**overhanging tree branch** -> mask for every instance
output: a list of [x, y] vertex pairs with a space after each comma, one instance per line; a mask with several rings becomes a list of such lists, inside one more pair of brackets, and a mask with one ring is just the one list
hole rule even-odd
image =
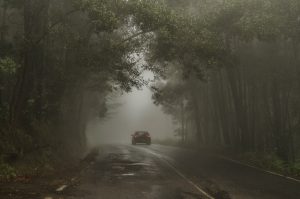
[[47, 30], [47, 32], [43, 32], [45, 33], [35, 42], [35, 45], [37, 45], [42, 41], [43, 41], [44, 38], [49, 35], [52, 29], [56, 26], [61, 23], [65, 20], [64, 18], [66, 17], [67, 17], [81, 10], [79, 9], [74, 9], [76, 10], [72, 10], [66, 13], [65, 14], [63, 19], [62, 17], [62, 19], [58, 20], [51, 25]]
[[152, 30], [142, 31], [138, 32], [132, 35], [127, 38], [126, 38], [119, 43], [118, 42], [118, 46], [131, 40], [141, 35], [149, 33], [154, 31], [157, 29], [150, 29]]

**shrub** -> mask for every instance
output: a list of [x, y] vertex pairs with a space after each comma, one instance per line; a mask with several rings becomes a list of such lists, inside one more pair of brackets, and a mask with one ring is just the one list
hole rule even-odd
[[11, 166], [7, 164], [3, 163], [0, 163], [0, 180], [9, 180], [16, 177], [16, 173], [15, 169]]

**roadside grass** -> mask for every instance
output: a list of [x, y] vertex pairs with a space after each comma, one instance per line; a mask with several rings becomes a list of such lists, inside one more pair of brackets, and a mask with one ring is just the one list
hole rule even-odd
[[0, 173], [3, 178], [0, 181], [0, 185], [2, 189], [0, 189], [0, 198], [48, 198], [44, 196], [53, 196], [53, 198], [66, 198], [62, 195], [67, 195], [73, 188], [79, 185], [82, 173], [92, 166], [96, 158], [99, 150], [93, 149], [86, 153], [82, 159], [74, 159], [66, 157], [56, 156], [49, 156], [49, 152], [45, 153], [45, 152], [38, 151], [34, 154], [27, 155], [12, 164], [2, 162], [0, 165]]
[[43, 152], [39, 152], [39, 154], [36, 153], [28, 155], [25, 155], [17, 160], [11, 163], [7, 162], [2, 159], [1, 161], [0, 159], [0, 181], [12, 181], [21, 178], [28, 179], [36, 176], [40, 176], [51, 173], [53, 171], [54, 171], [53, 161], [52, 157], [48, 156], [43, 150]]
[[16, 128], [10, 128], [6, 126], [0, 129], [0, 182], [7, 181], [12, 181], [25, 178], [27, 179], [39, 176], [51, 175], [53, 173], [66, 168], [72, 167], [78, 163], [83, 152], [79, 151], [81, 148], [73, 144], [66, 145], [69, 143], [62, 144], [61, 139], [55, 138], [52, 133], [57, 129], [51, 127], [51, 125], [46, 122], [32, 122], [32, 129], [29, 133]]
[[15, 168], [5, 163], [1, 162], [0, 165], [0, 181], [8, 181], [16, 177], [17, 176]]
[[71, 168], [78, 164], [79, 159], [72, 158], [63, 156], [58, 156], [57, 154], [53, 153], [51, 149], [45, 149], [43, 150], [39, 150], [32, 153], [23, 155], [12, 162], [8, 162], [4, 159], [0, 157], [0, 182], [19, 181], [27, 181], [34, 178], [38, 177], [42, 177], [49, 176], [66, 169], [70, 167]]
[[66, 173], [70, 173], [83, 167], [88, 163], [94, 161], [98, 154], [100, 149], [95, 147], [95, 148], [90, 149], [81, 157], [73, 157], [56, 153], [50, 148], [44, 148], [28, 154], [24, 154], [23, 156], [18, 158], [12, 162], [7, 162], [3, 155], [0, 154], [0, 182], [21, 181], [28, 181], [31, 179], [38, 177], [45, 177], [55, 175], [66, 175]]
[[287, 163], [282, 160], [275, 154], [272, 153], [268, 154], [269, 153], [262, 154], [255, 152], [248, 152], [237, 156], [237, 159], [242, 162], [267, 170], [271, 171], [287, 176], [291, 176], [299, 179], [300, 177], [300, 159], [296, 160], [295, 163]]

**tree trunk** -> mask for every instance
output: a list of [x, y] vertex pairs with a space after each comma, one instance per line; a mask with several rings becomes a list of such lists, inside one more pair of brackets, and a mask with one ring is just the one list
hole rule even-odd
[[6, 27], [7, 9], [7, 5], [5, 3], [2, 8], [2, 13], [3, 11], [2, 16], [1, 24], [0, 31], [1, 29], [0, 34], [0, 40], [2, 44], [5, 41]]
[[44, 35], [47, 30], [47, 22], [48, 16], [49, 0], [24, 0], [24, 39], [25, 45], [23, 53], [23, 63], [21, 67], [18, 72], [17, 82], [15, 86], [12, 99], [10, 105], [10, 122], [15, 125], [26, 124], [26, 119], [32, 116], [26, 115], [25, 117], [25, 111], [32, 106], [28, 104], [30, 99], [32, 104], [38, 104], [35, 100], [40, 97], [35, 98], [36, 90], [40, 90], [42, 88], [37, 88], [41, 85], [40, 83], [42, 80], [42, 74], [44, 62], [44, 49], [43, 45], [44, 41], [38, 42], [40, 38]]

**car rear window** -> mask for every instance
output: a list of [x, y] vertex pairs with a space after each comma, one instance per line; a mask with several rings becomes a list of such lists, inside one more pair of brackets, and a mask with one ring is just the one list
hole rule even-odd
[[142, 135], [148, 135], [150, 133], [146, 132], [140, 131], [139, 132], [135, 132], [135, 135], [141, 136]]

